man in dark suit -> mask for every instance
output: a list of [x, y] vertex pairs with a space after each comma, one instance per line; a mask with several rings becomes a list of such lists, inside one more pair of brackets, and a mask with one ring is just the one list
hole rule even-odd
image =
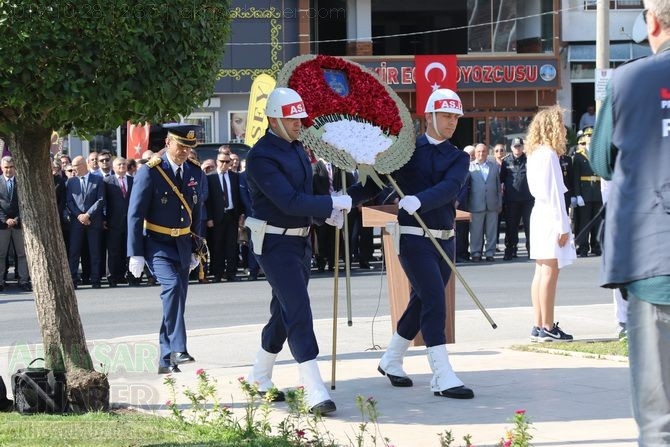
[[118, 283], [125, 282], [127, 267], [126, 245], [127, 241], [127, 215], [129, 200], [133, 185], [133, 178], [127, 175], [127, 162], [125, 158], [119, 157], [113, 161], [114, 175], [110, 175], [104, 178], [105, 188], [105, 212], [107, 255], [109, 275], [108, 280], [110, 287], [116, 287]]
[[[323, 159], [319, 159], [313, 166], [313, 190], [315, 195], [331, 195], [333, 192], [342, 190], [341, 170]], [[339, 260], [334, 260], [335, 244], [335, 227], [328, 225], [315, 225], [318, 249], [316, 255], [317, 267], [319, 271], [324, 271], [327, 263], [329, 271], [333, 271]], [[346, 181], [348, 186], [355, 183], [353, 173], [347, 173]], [[338, 242], [342, 245], [342, 239]], [[344, 253], [343, 248], [340, 253]]]
[[228, 281], [235, 281], [238, 261], [238, 232], [240, 216], [244, 213], [239, 190], [239, 174], [231, 170], [231, 155], [230, 150], [224, 148], [219, 151], [217, 158], [217, 170], [207, 176], [209, 194], [206, 203], [208, 220], [207, 225], [211, 230], [211, 240], [208, 240], [211, 259], [210, 269], [214, 277], [214, 282], [220, 282], [223, 277]]
[[178, 365], [196, 361], [187, 351], [187, 339], [184, 316], [189, 274], [199, 263], [195, 255], [198, 250], [198, 237], [201, 218], [202, 172], [197, 161], [188, 159], [188, 154], [197, 143], [195, 133], [199, 126], [182, 124], [163, 125], [167, 131], [166, 150], [162, 157], [154, 157], [136, 172], [128, 212], [128, 237], [127, 252], [130, 257], [129, 270], [138, 279], [146, 263], [161, 285], [162, 319], [159, 335], [160, 353], [158, 373], [164, 374], [180, 372]]
[[4, 290], [5, 286], [4, 281], [4, 274], [6, 267], [6, 259], [10, 244], [13, 243], [15, 251], [15, 260], [19, 276], [19, 287], [25, 291], [31, 291], [27, 266], [24, 241], [19, 212], [18, 198], [14, 163], [12, 157], [6, 156], [1, 159], [2, 176], [0, 176], [0, 291]]
[[78, 271], [83, 242], [87, 240], [91, 262], [91, 283], [93, 288], [100, 288], [103, 269], [102, 260], [103, 238], [104, 183], [101, 176], [90, 174], [85, 160], [81, 155], [74, 159], [72, 164], [76, 171], [76, 176], [69, 179], [66, 184], [66, 206], [71, 217], [70, 230], [70, 243], [69, 264], [72, 277], [76, 289], [78, 281]]

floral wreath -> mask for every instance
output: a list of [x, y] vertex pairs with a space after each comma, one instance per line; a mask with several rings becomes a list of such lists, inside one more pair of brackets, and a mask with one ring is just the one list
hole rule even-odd
[[410, 113], [398, 95], [372, 71], [358, 64], [338, 57], [319, 55], [301, 55], [287, 62], [279, 73], [277, 85], [290, 87], [300, 93], [309, 117], [303, 119], [302, 142], [318, 156], [344, 170], [351, 171], [358, 169], [362, 182], [370, 175], [376, 182], [381, 183], [376, 173], [388, 174], [398, 169], [408, 162], [413, 152], [415, 136]]

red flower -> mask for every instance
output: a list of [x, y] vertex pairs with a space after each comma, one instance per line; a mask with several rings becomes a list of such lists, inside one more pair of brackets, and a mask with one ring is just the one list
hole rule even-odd
[[526, 410], [520, 409], [521, 410], [516, 410], [515, 413], [519, 415], [524, 415], [526, 412]]
[[197, 370], [196, 371], [196, 375], [199, 376], [203, 375], [205, 372], [206, 371], [202, 368], [201, 368]]
[[[357, 65], [340, 58], [322, 55], [318, 55], [313, 59], [304, 62], [296, 67], [289, 78], [288, 86], [294, 89], [301, 95], [309, 116], [303, 119], [303, 124], [307, 127], [313, 126], [315, 117], [332, 114], [357, 116], [379, 127], [392, 135], [398, 135], [403, 125], [398, 107], [379, 80], [369, 73], [365, 72]], [[338, 94], [327, 84], [323, 73], [323, 69], [337, 70], [345, 73], [349, 86], [349, 94], [342, 96]]]

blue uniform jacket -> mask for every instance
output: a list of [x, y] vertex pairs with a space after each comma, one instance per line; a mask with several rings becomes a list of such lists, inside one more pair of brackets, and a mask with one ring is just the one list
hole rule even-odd
[[[453, 229], [456, 211], [454, 204], [466, 180], [469, 170], [469, 155], [455, 147], [448, 140], [436, 145], [430, 144], [424, 134], [416, 139], [416, 148], [410, 160], [403, 166], [392, 174], [402, 192], [406, 195], [415, 195], [422, 204], [418, 211], [428, 228], [443, 230]], [[348, 190], [355, 204], [361, 203], [378, 192], [378, 188], [374, 190], [373, 182], [369, 181], [364, 188], [359, 183]], [[410, 215], [404, 210], [400, 209], [398, 215], [399, 225], [419, 227], [419, 225], [414, 216]]]
[[247, 183], [253, 206], [253, 217], [266, 221], [272, 225], [285, 228], [308, 227], [312, 222], [311, 216], [325, 218], [330, 217], [332, 210], [332, 199], [328, 196], [313, 196], [311, 164], [301, 143], [297, 142], [290, 143], [268, 131], [256, 144], [247, 156], [246, 169]]
[[[195, 251], [195, 243], [191, 234], [174, 237], [143, 229], [145, 219], [151, 223], [169, 228], [179, 228], [190, 227], [193, 233], [198, 234], [201, 221], [202, 181], [202, 172], [199, 166], [188, 161], [183, 164], [183, 182], [182, 195], [193, 212], [191, 216], [156, 167], [145, 166], [139, 169], [135, 176], [128, 212], [128, 241], [127, 250], [128, 256], [143, 256], [147, 258], [158, 256], [181, 262], [182, 268], [187, 268], [190, 263], [191, 254]], [[175, 177], [166, 155], [163, 155], [159, 164], [171, 180], [175, 183]]]

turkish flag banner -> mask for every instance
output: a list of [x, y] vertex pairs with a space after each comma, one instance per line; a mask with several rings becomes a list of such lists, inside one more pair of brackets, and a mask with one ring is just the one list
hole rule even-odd
[[141, 159], [142, 153], [148, 149], [149, 141], [150, 124], [146, 123], [145, 125], [127, 123], [127, 135], [126, 158], [129, 159]]
[[440, 88], [447, 88], [456, 91], [457, 87], [458, 72], [457, 59], [456, 55], [415, 55], [415, 70], [414, 74], [416, 90], [416, 114], [423, 114], [428, 99], [432, 92]]

